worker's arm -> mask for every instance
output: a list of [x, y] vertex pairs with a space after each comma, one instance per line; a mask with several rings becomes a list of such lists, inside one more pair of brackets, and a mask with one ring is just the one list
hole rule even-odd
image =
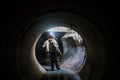
[[43, 47], [47, 46], [46, 45], [46, 41], [45, 41], [42, 46]]

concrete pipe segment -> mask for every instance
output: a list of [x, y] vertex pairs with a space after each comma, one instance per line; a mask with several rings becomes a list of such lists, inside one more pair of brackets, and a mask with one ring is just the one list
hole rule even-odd
[[[95, 13], [92, 7], [89, 10], [88, 6], [83, 5], [82, 3], [78, 4], [77, 2], [73, 3], [70, 1], [55, 3], [50, 2], [51, 4], [46, 0], [45, 2], [39, 1], [38, 3], [34, 1], [29, 3], [32, 3], [26, 7], [25, 8], [25, 4], [23, 8], [22, 5], [16, 5], [17, 7], [16, 12], [13, 7], [13, 12], [15, 12], [13, 17], [10, 17], [9, 18], [10, 14], [8, 16], [8, 20], [7, 28], [2, 29], [8, 32], [3, 32], [3, 34], [5, 33], [2, 44], [3, 45], [2, 52], [3, 53], [1, 57], [2, 65], [5, 69], [3, 70], [3, 75], [4, 73], [9, 79], [22, 80], [106, 80], [110, 79], [108, 75], [113, 75], [109, 73], [112, 68], [113, 61], [111, 46], [113, 44], [111, 40], [112, 40], [109, 33], [113, 30], [112, 29], [108, 29], [108, 27], [97, 20], [98, 18], [94, 16]], [[75, 31], [82, 37], [84, 46], [79, 45], [73, 38], [66, 38], [61, 40], [61, 41], [63, 48], [63, 55], [61, 59], [60, 66], [62, 70], [50, 72], [45, 69], [38, 60], [36, 56], [36, 46], [41, 36], [45, 31], [60, 26], [69, 27]], [[8, 71], [6, 73], [4, 70]], [[63, 5], [60, 7], [58, 6]], [[6, 65], [5, 67], [3, 66]]]
[[[33, 20], [33, 24], [29, 25], [28, 28], [26, 28], [25, 32], [23, 32], [19, 39], [19, 42], [17, 50], [16, 58], [18, 67], [18, 70], [22, 73], [19, 73], [23, 76], [25, 76], [30, 80], [35, 80], [33, 79], [39, 80], [42, 76], [46, 74], [47, 72], [39, 63], [36, 58], [35, 53], [35, 48], [38, 40], [42, 33], [47, 30], [54, 27], [61, 26], [66, 26], [70, 24], [71, 23], [75, 25], [76, 26], [70, 27], [72, 28], [78, 32], [83, 38], [86, 45], [86, 52], [85, 52], [87, 56], [86, 57], [86, 62], [85, 66], [84, 66], [82, 71], [80, 70], [78, 70], [78, 72], [81, 76], [81, 78], [89, 78], [87, 77], [91, 75], [94, 76], [90, 78], [94, 78], [95, 77], [99, 79], [104, 71], [104, 68], [106, 63], [106, 59], [107, 59], [105, 55], [106, 51], [106, 48], [104, 44], [104, 39], [103, 41], [102, 37], [99, 32], [95, 27], [95, 25], [81, 16], [76, 15], [72, 13], [64, 12], [55, 12], [42, 16], [38, 17]], [[73, 57], [72, 53], [73, 54], [81, 52], [75, 48], [73, 48], [75, 44], [74, 41], [70, 41], [73, 39], [67, 39], [65, 40], [67, 45], [69, 44], [69, 46], [66, 46], [63, 43], [63, 50], [68, 49], [69, 52], [68, 52], [63, 53], [65, 54], [69, 53], [69, 58], [67, 55], [63, 56], [63, 60], [61, 64], [61, 66], [71, 66], [74, 64], [66, 64], [69, 62], [73, 61], [71, 57]], [[84, 59], [84, 56], [82, 56], [82, 57], [78, 55], [80, 59]], [[82, 73], [86, 72], [87, 76]], [[87, 67], [88, 70], [83, 70]], [[94, 72], [99, 72], [96, 74], [94, 74]], [[70, 61], [66, 62], [68, 58], [69, 60]], [[81, 65], [77, 67], [80, 67], [84, 65]], [[96, 66], [93, 68], [91, 67]]]

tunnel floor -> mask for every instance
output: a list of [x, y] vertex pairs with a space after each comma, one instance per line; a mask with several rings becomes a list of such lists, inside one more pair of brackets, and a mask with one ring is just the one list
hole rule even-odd
[[51, 70], [51, 66], [43, 65], [43, 66], [47, 71], [46, 75], [46, 79], [43, 80], [55, 80], [53, 79], [57, 80], [55, 79], [60, 80], [81, 80], [80, 76], [76, 73], [75, 72], [70, 70], [60, 68], [62, 69], [58, 70], [57, 70], [55, 67], [53, 71]]
[[[42, 65], [47, 71], [51, 71], [51, 66], [47, 65]], [[55, 67], [53, 71], [58, 71]]]

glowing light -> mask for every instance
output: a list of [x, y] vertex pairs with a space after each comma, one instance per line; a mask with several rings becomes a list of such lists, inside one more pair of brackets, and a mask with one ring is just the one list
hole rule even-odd
[[50, 35], [54, 35], [53, 32], [50, 32]]
[[53, 36], [55, 39], [55, 36], [53, 32], [48, 33]]

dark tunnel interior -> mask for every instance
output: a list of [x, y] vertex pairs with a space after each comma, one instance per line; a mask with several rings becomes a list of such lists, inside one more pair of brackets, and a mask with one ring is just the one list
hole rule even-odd
[[[119, 25], [119, 16], [118, 12], [119, 10], [119, 6], [117, 2], [113, 1], [97, 1], [91, 0], [87, 2], [83, 1], [67, 0], [59, 1], [61, 0], [55, 0], [51, 1], [47, 0], [41, 1], [36, 0], [26, 1], [27, 2], [19, 0], [18, 1], [10, 0], [12, 1], [3, 1], [2, 4], [4, 4], [1, 8], [1, 30], [0, 28], [1, 36], [1, 52], [0, 56], [1, 70], [1, 79], [5, 80], [9, 79], [16, 80], [119, 80], [119, 75], [118, 77], [119, 69], [119, 47], [118, 43], [119, 31], [118, 27]], [[44, 56], [44, 52], [41, 46], [43, 42], [43, 41], [47, 39], [46, 35], [48, 35], [48, 33], [44, 31], [57, 26], [64, 26], [72, 28], [74, 30], [81, 35], [84, 41], [85, 49], [85, 55], [84, 57], [76, 56], [82, 60], [84, 62], [80, 64], [82, 65], [76, 66], [80, 68], [79, 69], [76, 74], [69, 71], [64, 71], [64, 70], [60, 72], [56, 71], [54, 73], [50, 72], [47, 72], [42, 66], [41, 60]], [[78, 54], [79, 54], [80, 50], [79, 45], [74, 43], [74, 40], [70, 38], [62, 41], [60, 41], [60, 38], [66, 33], [62, 32], [56, 32], [58, 43], [61, 46], [60, 49], [64, 55], [61, 59], [61, 67], [65, 68], [66, 67], [68, 62], [73, 64], [69, 66], [66, 68], [71, 68], [70, 69], [74, 67], [74, 65], [71, 59], [75, 56], [73, 55], [69, 55], [66, 53], [73, 54], [71, 53]]]

